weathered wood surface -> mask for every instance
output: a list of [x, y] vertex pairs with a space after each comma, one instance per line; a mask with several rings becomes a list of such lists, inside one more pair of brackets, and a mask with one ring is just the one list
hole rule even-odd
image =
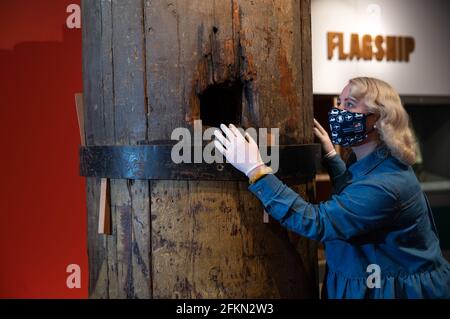
[[[180, 1], [151, 0], [103, 1], [82, 1], [83, 29], [83, 57], [86, 140], [87, 145], [134, 144], [141, 140], [169, 139], [175, 127], [192, 127], [193, 121], [201, 118], [199, 96], [210, 85], [238, 79], [243, 83], [242, 123], [235, 123], [245, 127], [280, 127], [280, 143], [312, 143], [312, 96], [310, 30], [310, 2], [303, 0], [259, 0], [249, 1], [227, 0], [198, 0]], [[111, 180], [112, 236], [97, 235], [99, 179], [87, 178], [89, 278], [89, 293], [92, 298], [199, 298], [317, 297], [316, 244], [289, 233], [275, 222], [262, 223], [262, 207], [258, 200], [247, 190], [248, 184], [240, 182], [186, 181], [141, 181]], [[306, 198], [305, 185], [294, 185], [295, 189]]]

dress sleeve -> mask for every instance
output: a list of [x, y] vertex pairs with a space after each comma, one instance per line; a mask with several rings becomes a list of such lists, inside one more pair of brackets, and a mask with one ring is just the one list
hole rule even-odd
[[324, 159], [324, 162], [329, 173], [331, 179], [335, 179], [337, 177], [341, 176], [346, 170], [346, 165], [339, 154], [335, 154], [332, 158]]
[[332, 194], [336, 193], [336, 189], [339, 189], [341, 184], [345, 182], [346, 178], [345, 174], [347, 170], [346, 165], [339, 154], [336, 154], [332, 157], [327, 159], [327, 158], [323, 159], [324, 166], [327, 170], [329, 174], [332, 187]]
[[366, 233], [389, 223], [397, 210], [397, 193], [376, 180], [369, 180], [350, 184], [338, 195], [334, 195], [327, 201], [315, 205], [307, 202], [275, 176], [270, 173], [249, 186], [249, 190], [259, 198], [268, 213], [285, 227], [303, 236], [324, 242], [337, 239], [348, 240], [355, 236]]

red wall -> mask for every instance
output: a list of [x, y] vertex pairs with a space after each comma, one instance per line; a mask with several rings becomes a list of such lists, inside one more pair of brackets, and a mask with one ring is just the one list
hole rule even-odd
[[[78, 158], [79, 134], [73, 94], [82, 91], [81, 29], [68, 29], [65, 24], [67, 16], [66, 5], [73, 3], [79, 4], [80, 0], [0, 0], [0, 145], [2, 149], [0, 159], [1, 178], [0, 229], [0, 298], [79, 298], [87, 296], [87, 265], [85, 179], [78, 175]], [[66, 267], [70, 264], [80, 264], [82, 279], [81, 288], [68, 289]]]

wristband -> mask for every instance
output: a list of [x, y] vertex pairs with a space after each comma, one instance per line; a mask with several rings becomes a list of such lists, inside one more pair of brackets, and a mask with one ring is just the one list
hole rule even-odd
[[252, 184], [256, 182], [258, 180], [264, 176], [273, 172], [272, 168], [267, 166], [265, 166], [261, 168], [249, 179], [249, 183]]
[[332, 150], [326, 154], [324, 156], [325, 159], [331, 158], [332, 157], [338, 153], [333, 149], [334, 150]]

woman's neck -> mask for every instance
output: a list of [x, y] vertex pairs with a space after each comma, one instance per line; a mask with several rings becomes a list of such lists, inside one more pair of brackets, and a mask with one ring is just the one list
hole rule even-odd
[[373, 140], [371, 141], [370, 141], [361, 145], [352, 147], [353, 152], [355, 153], [357, 160], [359, 160], [361, 159], [375, 150], [378, 145], [378, 141], [374, 140]]

